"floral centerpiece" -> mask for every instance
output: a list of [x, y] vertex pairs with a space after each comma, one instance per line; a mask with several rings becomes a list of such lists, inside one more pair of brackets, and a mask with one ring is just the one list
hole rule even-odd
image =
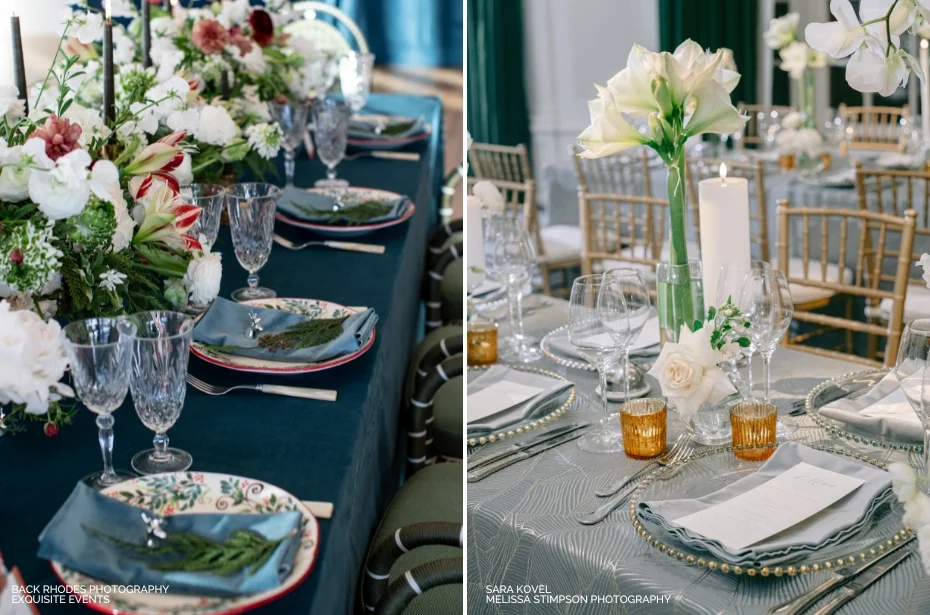
[[[0, 404], [7, 405], [2, 428], [8, 430], [18, 420], [28, 416], [43, 416], [49, 426], [46, 432], [55, 432], [69, 417], [57, 407], [55, 398], [68, 390], [48, 384], [60, 379], [56, 349], [42, 347], [41, 335], [57, 339], [55, 326], [34, 324], [55, 317], [65, 320], [181, 307], [190, 296], [211, 301], [218, 293], [221, 274], [220, 255], [205, 252], [197, 239], [186, 235], [200, 214], [199, 207], [184, 203], [179, 196], [179, 178], [187, 146], [185, 131], [174, 131], [150, 142], [133, 131], [153, 109], [170, 104], [180, 96], [172, 86], [150, 88], [139, 104], [119, 107], [115, 119], [108, 125], [97, 110], [77, 104], [74, 93], [86, 77], [77, 56], [67, 54], [61, 44], [63, 58], [37, 87], [28, 117], [14, 91], [0, 97], [0, 109], [7, 110], [0, 118], [0, 298], [4, 299], [0, 343], [4, 374], [0, 378]], [[79, 35], [86, 33], [88, 20], [74, 17], [65, 21], [62, 44], [72, 30]], [[16, 326], [21, 327], [31, 348], [22, 347]], [[20, 373], [33, 373], [39, 384], [20, 380]], [[34, 312], [35, 318], [14, 312]], [[7, 360], [17, 368], [7, 370]]]
[[826, 67], [826, 54], [798, 40], [798, 29], [800, 17], [799, 13], [789, 13], [782, 17], [771, 20], [768, 29], [764, 32], [763, 37], [768, 47], [779, 52], [781, 69], [789, 73], [790, 77], [797, 82], [802, 123], [804, 128], [812, 128], [816, 126], [816, 114], [814, 74], [810, 69]]
[[[704, 134], [728, 134], [741, 131], [747, 119], [731, 104], [730, 93], [738, 83], [740, 75], [723, 67], [724, 53], [719, 50], [715, 53], [706, 52], [695, 42], [687, 40], [673, 52], [654, 53], [636, 44], [630, 52], [627, 67], [610, 79], [605, 87], [598, 87], [598, 97], [588, 103], [592, 124], [577, 137], [583, 148], [580, 156], [590, 158], [608, 156], [632, 147], [647, 146], [655, 150], [668, 168], [667, 188], [670, 220], [669, 259], [670, 265], [683, 266], [688, 264], [685, 222], [686, 203], [685, 176], [685, 143], [689, 137]], [[703, 308], [693, 298], [696, 293], [689, 274], [685, 273], [658, 290], [665, 301], [660, 303], [661, 326], [675, 339], [683, 325], [690, 326], [694, 321], [703, 319]], [[630, 124], [630, 118], [646, 118], [649, 132], [641, 132]]]
[[781, 153], [793, 155], [797, 153], [803, 158], [813, 158], [820, 154], [823, 144], [823, 137], [817, 129], [804, 125], [803, 116], [798, 112], [791, 112], [785, 117], [775, 138], [775, 145]]

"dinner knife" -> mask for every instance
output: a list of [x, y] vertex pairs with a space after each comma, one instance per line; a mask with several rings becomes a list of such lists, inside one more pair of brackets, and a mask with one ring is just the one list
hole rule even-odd
[[517, 452], [513, 455], [467, 473], [467, 482], [476, 482], [498, 471], [516, 463], [534, 456], [580, 437], [583, 435], [580, 431], [574, 431], [563, 435], [554, 439], [544, 441], [536, 445]]
[[769, 610], [769, 615], [798, 615], [815, 603], [828, 593], [837, 587], [846, 583], [858, 575], [868, 570], [886, 558], [895, 554], [903, 547], [915, 539], [917, 535], [911, 535], [886, 551], [885, 553], [858, 565], [834, 568], [830, 577], [825, 582], [794, 599], [779, 605]]
[[861, 574], [836, 593], [838, 594], [826, 604], [812, 613], [811, 615], [831, 615], [835, 613], [844, 605], [858, 596], [870, 586], [894, 568], [898, 564], [912, 554], [912, 550], [906, 549], [893, 555], [880, 564]]
[[521, 442], [514, 443], [490, 455], [484, 456], [480, 459], [474, 461], [470, 461], [467, 465], [467, 471], [473, 470], [514, 454], [522, 450], [571, 432], [587, 427], [590, 423], [574, 423], [553, 429], [547, 432], [538, 434], [531, 439]]

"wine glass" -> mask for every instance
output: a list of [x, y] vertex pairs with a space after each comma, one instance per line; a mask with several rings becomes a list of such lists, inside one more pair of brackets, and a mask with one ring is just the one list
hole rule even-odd
[[324, 97], [313, 102], [312, 110], [315, 146], [320, 159], [327, 166], [327, 178], [315, 181], [315, 187], [342, 187], [350, 185], [347, 180], [337, 178], [336, 167], [344, 157], [347, 144], [350, 114], [349, 107], [346, 102], [332, 97]]
[[156, 434], [153, 440], [154, 448], [135, 454], [131, 463], [134, 470], [141, 474], [184, 471], [192, 465], [192, 456], [183, 450], [168, 447], [169, 440], [166, 433], [179, 418], [185, 399], [188, 362], [194, 323], [190, 317], [181, 313], [164, 311], [149, 311], [133, 314], [129, 320], [137, 327], [132, 346], [130, 388], [135, 409], [143, 424]]
[[339, 60], [339, 66], [340, 84], [342, 92], [349, 104], [353, 113], [359, 113], [367, 102], [370, 92], [375, 56], [370, 53], [353, 52], [348, 53]]
[[529, 363], [539, 360], [542, 356], [538, 348], [528, 345], [524, 332], [522, 312], [522, 301], [526, 285], [530, 280], [536, 261], [536, 250], [531, 234], [527, 232], [520, 221], [497, 215], [485, 219], [484, 229], [485, 249], [485, 270], [491, 279], [504, 285], [507, 289], [511, 336], [512, 342], [499, 345], [500, 357], [506, 361]]
[[622, 353], [619, 373], [623, 375], [625, 396], [625, 400], [630, 400], [629, 377], [629, 354], [632, 346], [638, 338], [646, 323], [653, 315], [649, 292], [640, 272], [629, 268], [617, 268], [605, 273], [598, 298], [597, 313], [607, 331], [621, 347]]
[[[598, 428], [579, 439], [579, 447], [589, 452], [612, 453], [623, 451], [619, 417], [614, 421], [610, 415], [607, 396], [607, 375], [623, 353], [623, 348], [599, 316], [599, 297], [606, 276], [600, 275], [587, 275], [574, 279], [570, 297], [568, 330], [569, 340], [583, 358], [596, 368], [599, 375], [602, 416]], [[624, 317], [620, 315], [621, 306], [626, 306], [621, 298], [614, 303], [617, 311], [608, 320], [618, 336], [622, 335]]]
[[232, 293], [232, 298], [239, 302], [254, 299], [274, 298], [276, 294], [274, 290], [258, 286], [259, 278], [257, 273], [267, 261], [271, 251], [276, 203], [281, 191], [276, 185], [262, 183], [242, 183], [232, 185], [227, 192], [227, 204], [235, 255], [241, 266], [248, 271], [248, 287], [239, 289]]
[[[768, 262], [760, 261], [751, 261], [749, 268], [733, 265], [722, 265], [719, 272], [715, 298], [715, 307], [718, 308], [728, 302], [738, 305], [744, 281], [750, 272], [767, 270], [771, 267]], [[732, 380], [736, 380], [735, 385], [739, 391], [741, 398], [746, 401], [752, 400], [753, 381], [752, 376], [752, 358], [757, 349], [750, 341], [749, 346], [740, 348], [742, 355], [747, 359], [747, 376], [744, 387], [739, 387], [744, 381], [738, 376], [737, 361], [739, 356], [734, 356], [729, 359], [728, 372]], [[745, 331], [733, 331], [734, 337], [742, 337]]]
[[294, 186], [295, 160], [296, 154], [300, 147], [307, 129], [307, 119], [309, 110], [308, 103], [301, 101], [286, 100], [282, 102], [272, 101], [268, 103], [269, 110], [273, 119], [280, 127], [282, 131], [281, 147], [284, 151], [286, 186]]
[[917, 319], [906, 325], [899, 345], [894, 373], [899, 385], [922, 424], [924, 435], [924, 460], [922, 476], [923, 489], [925, 493], [930, 492], [930, 443], [930, 377], [927, 366], [930, 349], [930, 319]]
[[742, 288], [739, 303], [739, 308], [749, 323], [748, 336], [762, 356], [764, 388], [764, 401], [771, 403], [770, 387], [771, 383], [770, 360], [782, 337], [790, 324], [794, 310], [788, 285], [783, 272], [768, 269], [752, 271], [747, 275]]
[[181, 196], [183, 200], [200, 208], [200, 214], [188, 233], [188, 235], [196, 239], [205, 238], [201, 243], [205, 251], [209, 251], [216, 240], [218, 233], [226, 197], [226, 189], [219, 185], [195, 183], [181, 189]]
[[132, 323], [123, 318], [92, 318], [70, 323], [62, 329], [64, 346], [67, 353], [74, 387], [77, 395], [86, 407], [97, 415], [98, 437], [103, 459], [103, 470], [85, 477], [82, 481], [97, 490], [134, 477], [131, 472], [114, 470], [112, 460], [114, 440], [113, 428], [114, 420], [112, 413], [123, 403], [130, 385], [130, 363], [131, 345], [136, 329]]

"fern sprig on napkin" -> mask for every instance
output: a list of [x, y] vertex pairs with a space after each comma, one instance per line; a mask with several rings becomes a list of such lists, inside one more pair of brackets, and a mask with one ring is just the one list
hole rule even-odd
[[[280, 350], [293, 350], [313, 347], [328, 343], [338, 338], [343, 333], [342, 324], [348, 317], [348, 315], [340, 318], [328, 318], [307, 320], [294, 325], [279, 333], [269, 333], [258, 338], [258, 346], [273, 352]], [[248, 349], [248, 347], [233, 345], [206, 345], [206, 349], [216, 352], [229, 352]]]
[[348, 226], [352, 226], [362, 224], [370, 220], [384, 216], [391, 212], [393, 205], [374, 200], [369, 200], [343, 207], [336, 211], [329, 212], [314, 208], [305, 203], [293, 202], [293, 206], [306, 215], [324, 219], [330, 224], [341, 223]]

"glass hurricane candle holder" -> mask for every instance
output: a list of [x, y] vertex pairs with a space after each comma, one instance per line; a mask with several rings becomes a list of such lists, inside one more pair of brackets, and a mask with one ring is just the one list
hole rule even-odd
[[623, 404], [620, 409], [620, 419], [623, 438], [624, 451], [628, 457], [640, 460], [653, 458], [665, 453], [667, 446], [667, 403], [660, 399], [646, 398], [632, 400]]
[[777, 408], [771, 403], [753, 401], [736, 403], [730, 408], [730, 416], [732, 432], [732, 444], [735, 448], [734, 455], [741, 459], [748, 461], [763, 461], [769, 458], [775, 450], [777, 423]]
[[469, 323], [467, 327], [467, 357], [469, 365], [486, 365], [495, 363], [497, 360], [497, 347], [498, 327], [496, 323]]

